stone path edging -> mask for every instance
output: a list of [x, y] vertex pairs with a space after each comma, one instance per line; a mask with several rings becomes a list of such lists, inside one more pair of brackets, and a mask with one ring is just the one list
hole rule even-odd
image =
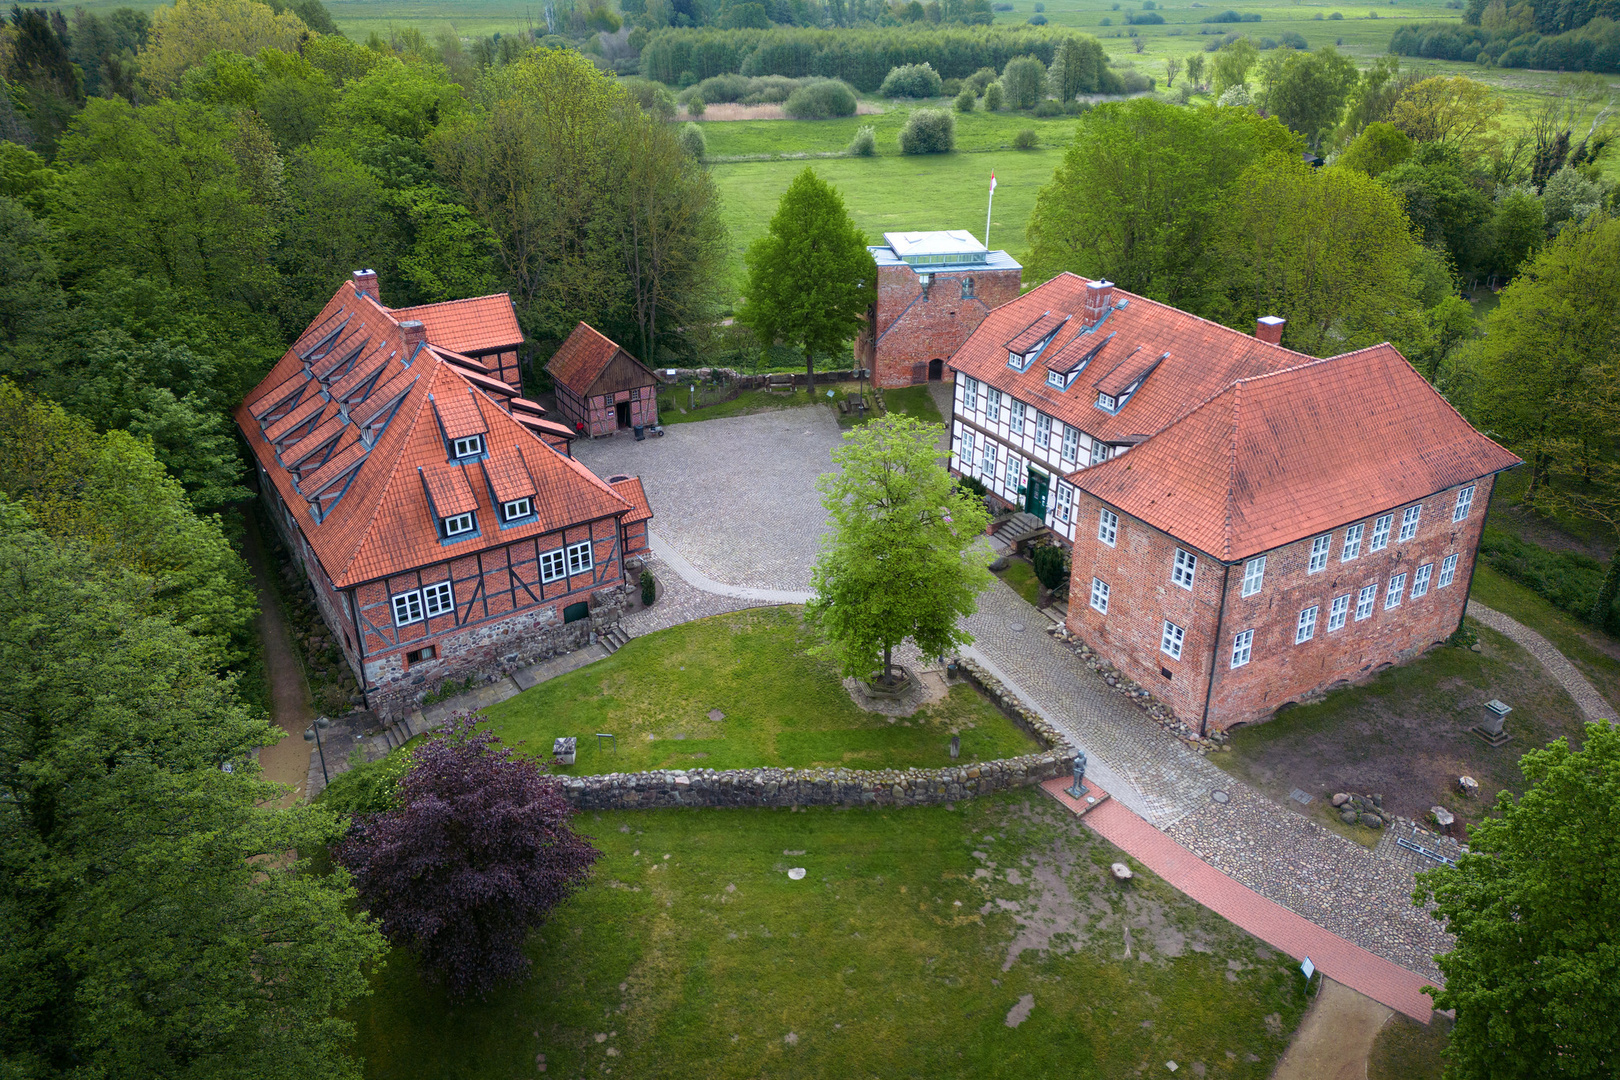
[[717, 581], [704, 574], [683, 557], [678, 551], [654, 531], [649, 530], [649, 545], [655, 554], [689, 584], [701, 590], [724, 596], [766, 604], [803, 604], [813, 597], [814, 593], [731, 585]]
[[1618, 712], [1580, 672], [1565, 655], [1544, 636], [1505, 614], [1485, 606], [1477, 601], [1468, 600], [1467, 614], [1486, 626], [1506, 636], [1532, 654], [1567, 692], [1589, 720], [1614, 719]]

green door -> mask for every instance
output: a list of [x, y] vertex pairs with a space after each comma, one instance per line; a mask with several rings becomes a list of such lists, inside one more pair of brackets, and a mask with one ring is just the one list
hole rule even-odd
[[1025, 510], [1043, 521], [1046, 515], [1049, 487], [1049, 477], [1032, 466], [1030, 468], [1025, 500]]

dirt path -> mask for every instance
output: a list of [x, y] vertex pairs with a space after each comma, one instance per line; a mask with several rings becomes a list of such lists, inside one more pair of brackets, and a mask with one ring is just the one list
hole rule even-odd
[[310, 754], [301, 734], [315, 718], [306, 680], [295, 655], [289, 627], [272, 581], [268, 553], [259, 534], [257, 517], [251, 513], [245, 516], [244, 555], [251, 566], [260, 607], [256, 628], [263, 646], [267, 678], [271, 688], [272, 721], [288, 735], [278, 742], [260, 749], [259, 760], [265, 779], [293, 788], [274, 805], [290, 806], [302, 796], [308, 775]]
[[1336, 982], [1324, 978], [1318, 994], [1290, 1046], [1278, 1064], [1271, 1080], [1366, 1080], [1367, 1061], [1378, 1033], [1393, 1014], [1391, 1009]]

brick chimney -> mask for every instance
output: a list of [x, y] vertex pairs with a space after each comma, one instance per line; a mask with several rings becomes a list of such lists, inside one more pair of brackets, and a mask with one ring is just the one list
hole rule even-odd
[[355, 270], [352, 274], [353, 284], [356, 292], [367, 296], [380, 303], [380, 297], [378, 277], [375, 271], [370, 269]]
[[406, 320], [399, 323], [408, 359], [413, 358], [416, 352], [426, 339], [425, 325], [420, 320]]
[[1083, 328], [1090, 328], [1100, 322], [1112, 305], [1112, 295], [1115, 283], [1105, 280], [1089, 281], [1086, 286], [1086, 299], [1082, 322]]
[[1286, 320], [1276, 316], [1265, 316], [1257, 319], [1255, 335], [1259, 340], [1274, 344], [1280, 344], [1283, 330]]

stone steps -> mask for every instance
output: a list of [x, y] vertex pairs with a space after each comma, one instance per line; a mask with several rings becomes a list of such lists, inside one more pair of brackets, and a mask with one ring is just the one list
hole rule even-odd
[[605, 634], [599, 636], [598, 641], [610, 656], [630, 641], [632, 637], [618, 624], [613, 624]]
[[997, 530], [996, 537], [1005, 543], [1012, 549], [1016, 549], [1018, 544], [1046, 530], [1044, 523], [1038, 518], [1027, 512], [1019, 512], [1012, 517]]

